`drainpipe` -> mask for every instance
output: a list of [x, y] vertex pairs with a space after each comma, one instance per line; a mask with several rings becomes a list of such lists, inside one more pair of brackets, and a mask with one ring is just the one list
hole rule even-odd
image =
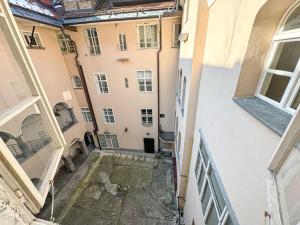
[[[96, 137], [100, 150], [102, 150], [99, 139], [98, 134], [98, 126], [96, 120], [94, 111], [90, 97], [88, 89], [86, 83], [85, 77], [82, 66], [79, 61], [78, 58], [79, 57], [76, 43], [70, 36], [69, 40], [73, 43], [75, 50], [75, 60], [78, 71], [80, 76], [84, 91], [85, 95], [91, 114], [93, 124], [94, 128], [93, 132]], [[66, 36], [63, 27], [61, 27], [61, 32], [62, 32], [64, 36]]]
[[162, 41], [162, 31], [161, 20], [162, 16], [160, 14], [158, 18], [159, 26], [159, 48], [157, 52], [157, 95], [158, 113], [158, 150], [160, 150], [160, 56]]

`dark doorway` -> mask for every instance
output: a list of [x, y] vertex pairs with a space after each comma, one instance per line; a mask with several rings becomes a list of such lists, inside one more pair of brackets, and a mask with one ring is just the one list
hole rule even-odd
[[86, 132], [84, 136], [84, 140], [87, 147], [88, 147], [89, 151], [93, 150], [95, 147], [95, 145], [92, 133], [90, 132]]
[[154, 139], [152, 138], [144, 138], [144, 151], [147, 153], [154, 153], [155, 151], [154, 143]]

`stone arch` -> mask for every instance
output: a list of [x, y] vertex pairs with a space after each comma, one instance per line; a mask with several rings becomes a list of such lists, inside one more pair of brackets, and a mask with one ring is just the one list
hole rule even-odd
[[19, 137], [15, 137], [15, 136], [9, 133], [4, 131], [0, 131], [0, 137], [7, 146], [10, 151], [14, 156], [17, 160], [21, 160], [25, 158], [26, 156], [27, 151], [27, 147], [26, 143], [22, 140], [20, 136]]
[[255, 95], [258, 83], [262, 73], [265, 63], [266, 57], [268, 54], [272, 41], [273, 36], [277, 30], [279, 24], [281, 24], [283, 16], [285, 15], [288, 10], [295, 2], [294, 0], [279, 1], [275, 0], [268, 0], [262, 6], [259, 10], [255, 18], [244, 59], [242, 63], [242, 66], [240, 74], [235, 93], [235, 97], [242, 97], [251, 96]]
[[43, 119], [40, 114], [35, 113], [37, 114], [31, 114], [29, 115], [22, 121], [21, 126], [22, 137], [23, 139], [26, 143], [31, 152], [36, 152], [41, 149], [52, 141], [52, 139], [48, 132], [46, 125], [43, 120]]
[[55, 116], [62, 131], [63, 132], [67, 130], [74, 125], [77, 121], [72, 108], [67, 104], [63, 102], [60, 102], [56, 104], [53, 109]]

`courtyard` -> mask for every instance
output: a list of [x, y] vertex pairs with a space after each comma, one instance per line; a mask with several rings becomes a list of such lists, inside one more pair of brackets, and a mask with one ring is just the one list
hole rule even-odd
[[[97, 152], [92, 152], [82, 165], [81, 165], [70, 179], [58, 192], [55, 198], [55, 210], [54, 212], [55, 222], [64, 225], [129, 225], [133, 224], [146, 225], [167, 225], [176, 224], [177, 213], [175, 196], [174, 191], [172, 158], [164, 157], [159, 154], [151, 154], [135, 153], [129, 152], [125, 153], [102, 151], [101, 153]], [[43, 214], [48, 216], [51, 208], [49, 203], [46, 211]]]

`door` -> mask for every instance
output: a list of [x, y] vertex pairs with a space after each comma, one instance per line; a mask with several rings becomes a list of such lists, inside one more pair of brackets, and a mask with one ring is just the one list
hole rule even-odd
[[154, 139], [152, 138], [144, 138], [144, 151], [147, 153], [154, 153], [155, 151], [154, 143]]

